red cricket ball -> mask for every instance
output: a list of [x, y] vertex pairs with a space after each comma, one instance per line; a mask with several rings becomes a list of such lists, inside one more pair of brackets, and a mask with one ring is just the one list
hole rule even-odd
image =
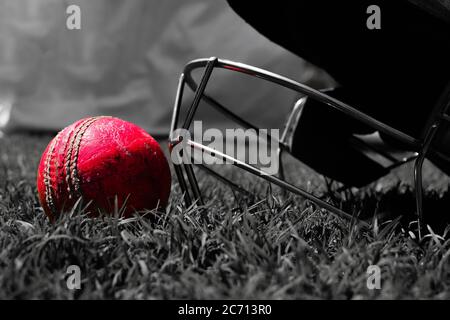
[[123, 216], [129, 216], [135, 211], [166, 206], [170, 192], [171, 180], [169, 165], [158, 143], [146, 132], [138, 126], [114, 117], [100, 116], [82, 119], [60, 131], [57, 135], [49, 144], [43, 154], [38, 168], [37, 183], [40, 203], [48, 217], [53, 221], [62, 211], [69, 210], [81, 196], [85, 202], [92, 201], [89, 209], [94, 215], [100, 210], [107, 212], [113, 212], [116, 198], [120, 209], [125, 202], [126, 209]]

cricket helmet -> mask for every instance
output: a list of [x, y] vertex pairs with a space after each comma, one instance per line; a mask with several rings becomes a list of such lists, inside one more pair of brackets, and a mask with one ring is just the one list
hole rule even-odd
[[[360, 122], [382, 136], [397, 142], [410, 152], [400, 158], [394, 156], [376, 144], [371, 144], [360, 137], [355, 137], [354, 146], [378, 155], [388, 162], [378, 176], [368, 175], [368, 183], [395, 168], [409, 162], [414, 161], [414, 176], [418, 219], [420, 224], [422, 220], [422, 166], [425, 158], [431, 154], [440, 155], [444, 160], [449, 158], [431, 146], [442, 123], [450, 121], [450, 117], [446, 113], [449, 105], [450, 89], [445, 91], [440, 101], [428, 119], [426, 128], [421, 136], [413, 136], [378, 120], [340, 100], [333, 97], [326, 92], [317, 90], [281, 75], [249, 65], [213, 57], [195, 60], [188, 63], [180, 76], [174, 106], [169, 138], [169, 146], [174, 169], [187, 206], [204, 204], [202, 193], [193, 168], [195, 166], [221, 181], [240, 194], [249, 195], [249, 191], [203, 163], [194, 161], [196, 155], [207, 155], [254, 175], [284, 190], [304, 198], [315, 205], [339, 216], [350, 219], [355, 217], [307, 190], [286, 180], [282, 157], [283, 153], [296, 154], [293, 149], [295, 132], [300, 122], [307, 101], [312, 100], [335, 110]], [[246, 161], [198, 141], [179, 132], [189, 132], [199, 108], [201, 102], [219, 112], [242, 128], [258, 131], [258, 127], [242, 117], [206, 92], [206, 88], [210, 81], [213, 71], [219, 69], [238, 73], [277, 85], [295, 92], [300, 96], [289, 114], [282, 133], [276, 139], [267, 133], [264, 138], [269, 145], [276, 144], [277, 174], [270, 173]], [[189, 104], [182, 103], [186, 87], [193, 91], [193, 96]], [[192, 74], [194, 70], [201, 70], [201, 77], [197, 83]], [[340, 188], [352, 187], [344, 184]]]

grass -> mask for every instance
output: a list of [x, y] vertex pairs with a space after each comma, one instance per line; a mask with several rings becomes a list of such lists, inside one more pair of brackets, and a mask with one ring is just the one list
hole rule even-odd
[[[0, 299], [186, 299], [363, 299], [450, 298], [450, 243], [447, 239], [447, 229], [443, 219], [438, 219], [421, 242], [409, 227], [408, 218], [414, 210], [410, 182], [405, 179], [408, 168], [399, 170], [369, 188], [348, 193], [333, 200], [348, 210], [371, 218], [377, 213], [385, 220], [371, 219], [371, 228], [364, 229], [314, 208], [301, 199], [292, 197], [284, 198], [266, 185], [241, 177], [241, 181], [251, 185], [263, 195], [260, 199], [236, 206], [231, 191], [211, 178], [200, 175], [200, 181], [206, 192], [207, 205], [202, 210], [183, 207], [177, 183], [173, 183], [170, 205], [164, 214], [149, 213], [153, 218], [137, 217], [125, 220], [112, 217], [89, 219], [80, 205], [53, 224], [49, 223], [38, 203], [35, 183], [37, 163], [51, 136], [12, 135], [0, 139], [0, 289]], [[427, 164], [425, 174], [428, 186], [426, 196], [427, 207], [437, 219], [445, 216], [449, 209], [448, 182], [439, 171]], [[321, 193], [320, 178], [307, 169], [289, 169], [291, 177], [310, 189]], [[77, 264], [82, 272], [82, 290], [69, 290], [66, 285], [66, 267]], [[367, 289], [367, 266], [377, 264], [382, 270], [381, 290]], [[405, 218], [394, 218], [401, 213]]]

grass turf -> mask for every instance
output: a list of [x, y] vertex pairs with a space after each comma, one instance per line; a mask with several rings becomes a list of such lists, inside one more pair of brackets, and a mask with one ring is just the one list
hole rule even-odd
[[[388, 219], [391, 214], [409, 216], [414, 209], [413, 197], [405, 173], [412, 168], [400, 169], [368, 188], [331, 198], [349, 211], [371, 217], [377, 212], [387, 221], [373, 220], [370, 229], [359, 229], [353, 224], [314, 208], [301, 199], [292, 197], [284, 198], [265, 184], [240, 176], [239, 180], [263, 195], [260, 199], [236, 206], [231, 190], [210, 178], [200, 174], [201, 185], [206, 191], [207, 204], [203, 210], [183, 208], [177, 183], [173, 183], [171, 201], [165, 213], [150, 219], [137, 217], [128, 220], [113, 218], [90, 219], [83, 212], [81, 206], [66, 214], [54, 224], [49, 223], [38, 203], [35, 182], [37, 165], [41, 154], [51, 137], [43, 136], [11, 135], [0, 140], [0, 299], [29, 298], [83, 299], [147, 299], [151, 298], [236, 299], [297, 299], [450, 298], [450, 243], [443, 223], [435, 223], [441, 237], [432, 231], [420, 242], [408, 228], [408, 220]], [[427, 208], [435, 210], [430, 214], [445, 215], [449, 209], [448, 180], [427, 163], [425, 174], [428, 187], [426, 197]], [[292, 179], [312, 190], [322, 193], [319, 177], [307, 169], [288, 169]], [[77, 264], [82, 272], [82, 290], [69, 290], [66, 285], [66, 267]], [[367, 266], [377, 264], [382, 270], [381, 290], [367, 289]]]

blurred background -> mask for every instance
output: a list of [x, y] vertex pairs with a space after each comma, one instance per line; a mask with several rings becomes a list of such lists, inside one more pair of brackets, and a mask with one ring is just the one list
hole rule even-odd
[[[212, 56], [251, 64], [289, 77], [317, 88], [327, 87], [332, 84], [331, 78], [322, 71], [276, 45], [257, 33], [229, 8], [226, 0], [126, 0], [0, 0], [0, 130], [5, 133], [17, 131], [56, 131], [85, 116], [100, 115], [112, 115], [131, 121], [143, 127], [153, 135], [163, 136], [167, 135], [178, 78], [185, 64], [192, 59]], [[235, 82], [231, 74], [218, 77], [208, 93], [222, 94], [224, 88], [235, 97], [242, 115], [251, 118], [267, 129], [282, 123], [294, 100], [279, 104], [286, 97], [283, 91], [267, 87], [261, 81]], [[69, 15], [66, 11], [69, 5], [78, 5], [81, 10], [81, 30], [69, 30], [66, 25]], [[260, 110], [263, 103], [277, 111]]]

